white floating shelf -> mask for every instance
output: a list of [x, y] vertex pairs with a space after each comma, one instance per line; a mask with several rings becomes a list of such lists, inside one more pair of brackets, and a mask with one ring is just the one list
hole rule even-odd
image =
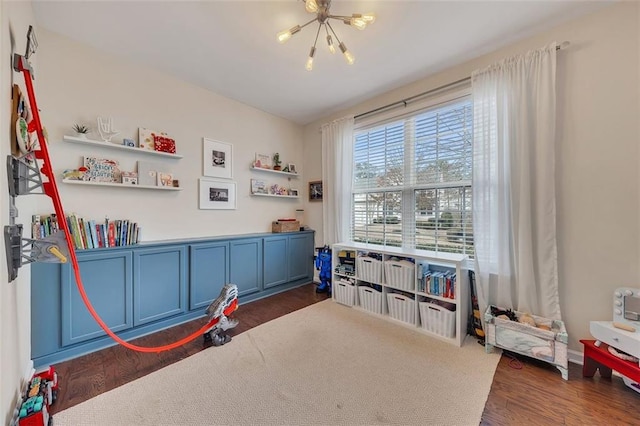
[[255, 167], [252, 166], [251, 169], [258, 171], [266, 172], [270, 173], [281, 174], [289, 176], [298, 177], [299, 175], [298, 173], [284, 172], [271, 169], [267, 169], [263, 168]]
[[114, 143], [71, 136], [63, 136], [63, 140], [66, 142], [80, 144], [95, 146], [112, 149], [127, 151], [145, 155], [158, 156], [177, 159], [183, 158], [182, 155], [175, 154], [157, 151], [153, 151]]
[[250, 195], [257, 196], [269, 197], [284, 198], [295, 198], [293, 199], [299, 198], [299, 196], [289, 195], [285, 195], [267, 194], [257, 193], [253, 193]]
[[80, 185], [93, 186], [103, 186], [124, 188], [131, 189], [147, 189], [156, 190], [175, 191], [179, 191], [183, 188], [179, 187], [164, 187], [160, 186], [140, 185], [132, 185], [119, 183], [103, 182], [84, 181], [69, 179], [63, 179], [62, 182], [68, 184]]

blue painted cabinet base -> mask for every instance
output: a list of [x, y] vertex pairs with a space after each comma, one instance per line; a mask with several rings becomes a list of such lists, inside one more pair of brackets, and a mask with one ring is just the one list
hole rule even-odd
[[[81, 277], [89, 299], [96, 310], [119, 337], [129, 340], [189, 321], [203, 317], [210, 302], [217, 297], [223, 285], [229, 281], [238, 285], [240, 310], [243, 304], [306, 284], [313, 280], [313, 255], [314, 231], [303, 231], [283, 234], [258, 234], [147, 243], [123, 247], [77, 251]], [[94, 321], [79, 294], [71, 264], [33, 263], [31, 267], [32, 358], [36, 369], [89, 353], [116, 344]]]

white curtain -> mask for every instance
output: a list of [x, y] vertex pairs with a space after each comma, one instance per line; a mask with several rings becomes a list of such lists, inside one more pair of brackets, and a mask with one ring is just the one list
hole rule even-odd
[[354, 117], [350, 116], [322, 125], [322, 165], [323, 187], [323, 243], [329, 245], [350, 240], [351, 195], [353, 179], [353, 139]]
[[473, 218], [476, 257], [476, 279], [480, 309], [484, 310], [490, 304], [555, 319], [561, 319], [558, 290], [556, 231], [555, 174], [556, 100], [556, 42], [544, 48], [507, 59], [472, 74], [472, 91], [474, 107]]

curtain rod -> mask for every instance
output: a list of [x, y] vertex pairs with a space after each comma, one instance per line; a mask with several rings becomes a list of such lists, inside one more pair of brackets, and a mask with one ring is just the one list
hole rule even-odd
[[[400, 106], [406, 107], [408, 103], [425, 96], [449, 89], [467, 82], [471, 80], [470, 76], [458, 80], [418, 94], [383, 106], [360, 114], [353, 116], [356, 120], [367, 116]], [[556, 51], [567, 48], [570, 43], [566, 41], [556, 45]]]

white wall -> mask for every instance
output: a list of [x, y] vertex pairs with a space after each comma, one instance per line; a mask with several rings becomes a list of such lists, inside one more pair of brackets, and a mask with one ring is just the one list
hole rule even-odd
[[[257, 178], [284, 185], [290, 183], [279, 175], [256, 172], [249, 169], [256, 152], [271, 154], [278, 151], [284, 163], [296, 163], [302, 176], [292, 179], [291, 186], [301, 187], [304, 182], [302, 128], [285, 120], [179, 80], [173, 77], [97, 50], [40, 28], [38, 58], [39, 104], [43, 121], [49, 132], [49, 145], [53, 167], [59, 176], [64, 169], [80, 167], [83, 154], [119, 160], [123, 170], [135, 170], [136, 159], [168, 164], [183, 189], [176, 192], [103, 187], [75, 186], [62, 183], [58, 185], [65, 210], [90, 219], [103, 220], [105, 216], [136, 221], [142, 228], [142, 238], [146, 241], [163, 239], [270, 232], [272, 221], [284, 217], [295, 217], [295, 210], [304, 204], [294, 199], [278, 199], [250, 196], [250, 178]], [[180, 160], [162, 159], [62, 142], [62, 135], [73, 135], [71, 128], [75, 122], [87, 123], [95, 130], [97, 116], [113, 117], [116, 128], [121, 132], [114, 140], [120, 141], [124, 137], [137, 138], [138, 127], [143, 127], [166, 132], [176, 140], [177, 152], [185, 157]], [[202, 137], [233, 144], [233, 179], [237, 186], [237, 210], [198, 210], [198, 179], [202, 174]], [[43, 214], [53, 210], [46, 198], [39, 205], [39, 212]], [[100, 139], [95, 132], [91, 137]]]
[[[9, 284], [3, 237], [2, 259], [0, 263], [0, 370], [0, 422], [6, 425], [10, 421], [23, 378], [28, 378], [32, 367], [30, 359], [30, 334], [31, 330], [30, 315], [30, 267], [20, 268], [18, 278]], [[6, 157], [11, 154], [10, 144], [11, 90], [13, 83], [19, 84], [24, 93], [24, 79], [22, 74], [14, 73], [11, 60], [13, 52], [25, 54], [26, 36], [29, 24], [35, 25], [31, 4], [27, 2], [0, 2], [0, 38], [1, 42], [0, 89], [2, 102], [0, 104], [0, 154], [3, 164], [0, 176], [0, 216], [3, 226], [9, 224], [9, 199], [7, 185], [7, 176], [4, 165]], [[15, 200], [20, 214], [15, 223], [29, 223], [34, 203], [33, 196], [21, 196]]]
[[[571, 42], [569, 49], [558, 52], [557, 83], [558, 96], [557, 207], [558, 254], [561, 309], [570, 337], [570, 349], [581, 350], [579, 339], [590, 338], [589, 320], [608, 320], [612, 318], [611, 301], [613, 290], [620, 286], [640, 286], [640, 221], [640, 177], [638, 171], [640, 132], [638, 125], [640, 114], [640, 5], [635, 2], [622, 2], [523, 41], [373, 99], [350, 109], [305, 126], [305, 171], [309, 177], [321, 177], [321, 139], [318, 129], [322, 123], [349, 114], [356, 115], [468, 76], [475, 69], [484, 67], [505, 57], [543, 46], [554, 40]], [[309, 204], [307, 208], [310, 225], [316, 230], [316, 245], [322, 245], [322, 206]]]

